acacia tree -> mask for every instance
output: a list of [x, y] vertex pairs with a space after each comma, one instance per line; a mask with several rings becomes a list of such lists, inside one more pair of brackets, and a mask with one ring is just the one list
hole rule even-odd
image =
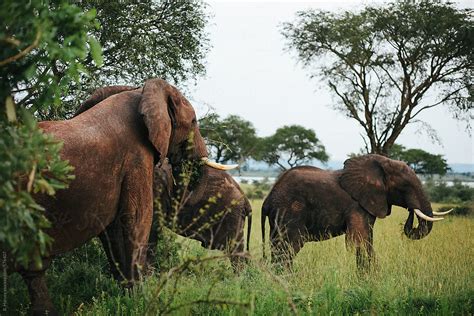
[[252, 123], [243, 119], [237, 115], [230, 115], [223, 119], [217, 114], [213, 113], [201, 119], [199, 123], [201, 132], [207, 143], [210, 152], [214, 159], [219, 163], [234, 162], [242, 164], [256, 151], [257, 141], [256, 131]]
[[[205, 73], [204, 59], [209, 49], [208, 35], [205, 29], [209, 16], [205, 12], [206, 6], [203, 2], [177, 1], [166, 0], [123, 3], [118, 1], [97, 1], [87, 0], [76, 2], [85, 12], [92, 10], [96, 11], [96, 27], [89, 30], [91, 37], [91, 47], [98, 51], [102, 48], [101, 68], [93, 60], [93, 56], [86, 56], [79, 70], [89, 73], [80, 75], [80, 81], [68, 83], [68, 94], [62, 93], [61, 106], [37, 109], [35, 115], [42, 119], [62, 119], [74, 113], [77, 106], [94, 90], [99, 87], [117, 84], [140, 85], [148, 78], [159, 77], [180, 85]], [[35, 71], [37, 76], [43, 74], [61, 80], [67, 79], [69, 65], [52, 55], [53, 60], [41, 64]], [[21, 105], [31, 106], [39, 96], [35, 82], [25, 80], [20, 82], [13, 92]], [[60, 9], [60, 4], [52, 0], [48, 5], [51, 11]]]
[[255, 157], [258, 160], [264, 161], [270, 165], [277, 165], [282, 171], [304, 163], [308, 163], [312, 160], [316, 159], [322, 162], [327, 162], [329, 158], [324, 147], [312, 129], [308, 129], [299, 125], [292, 125], [279, 128], [274, 135], [261, 139], [259, 149]]
[[282, 32], [286, 38], [290, 49], [295, 49], [303, 66], [316, 71], [311, 73], [311, 77], [319, 77], [325, 80], [338, 101], [336, 109], [358, 122], [363, 129], [367, 152], [386, 155], [406, 126], [411, 123], [421, 122], [417, 119], [423, 111], [441, 105], [450, 106], [457, 119], [465, 119], [469, 128], [470, 111], [473, 107], [473, 102], [474, 36], [471, 10], [458, 10], [451, 2], [425, 1], [397, 1], [382, 7], [367, 7], [359, 13], [345, 12], [339, 14], [312, 10], [299, 12], [296, 22], [284, 24]]

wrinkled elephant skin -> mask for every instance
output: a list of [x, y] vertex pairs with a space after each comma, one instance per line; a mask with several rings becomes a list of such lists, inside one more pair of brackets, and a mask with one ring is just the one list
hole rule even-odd
[[[53, 226], [46, 232], [55, 239], [48, 257], [43, 259], [43, 268], [39, 270], [29, 267], [20, 271], [29, 289], [33, 314], [55, 313], [49, 296], [44, 278], [44, 273], [53, 257], [78, 247], [99, 234], [109, 257], [114, 263], [111, 268], [116, 278], [130, 285], [139, 277], [139, 268], [145, 264], [148, 237], [152, 221], [153, 173], [155, 162], [167, 156], [172, 162], [188, 156], [197, 159], [208, 156], [197, 126], [194, 110], [190, 104], [176, 88], [159, 79], [152, 79], [147, 81], [143, 88], [125, 87], [109, 87], [100, 89], [88, 100], [83, 105], [75, 117], [69, 120], [40, 122], [39, 126], [44, 132], [52, 135], [64, 144], [60, 158], [67, 160], [74, 168], [74, 178], [67, 189], [58, 191], [55, 197], [37, 196], [37, 200], [46, 210], [46, 214]], [[191, 151], [187, 144], [191, 133], [194, 141]]]
[[265, 219], [269, 216], [272, 261], [290, 265], [293, 257], [307, 241], [319, 241], [346, 234], [346, 245], [356, 248], [356, 261], [359, 269], [366, 270], [370, 265], [373, 255], [373, 228], [376, 218], [383, 218], [390, 214], [392, 205], [397, 205], [408, 209], [410, 213], [405, 228], [405, 234], [412, 239], [419, 239], [428, 235], [432, 227], [432, 222], [419, 218], [419, 226], [413, 229], [413, 209], [421, 210], [428, 218], [433, 216], [431, 206], [419, 180], [415, 173], [405, 163], [377, 155], [367, 155], [346, 160], [343, 170], [330, 171], [308, 166], [297, 167], [284, 172], [277, 181], [262, 206], [262, 218], [261, 222], [263, 239], [265, 238]]

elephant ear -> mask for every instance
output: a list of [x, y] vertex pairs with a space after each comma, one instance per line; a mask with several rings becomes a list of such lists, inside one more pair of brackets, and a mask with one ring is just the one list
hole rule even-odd
[[341, 187], [366, 210], [373, 215], [380, 218], [386, 217], [390, 212], [389, 206], [387, 200], [387, 191], [385, 181], [385, 175], [383, 167], [378, 155], [368, 155], [349, 159], [344, 162], [344, 168], [339, 179]]
[[148, 138], [158, 153], [161, 161], [167, 156], [170, 139], [171, 135], [172, 125], [170, 114], [175, 112], [175, 107], [170, 92], [170, 85], [162, 79], [151, 79], [146, 82], [142, 92], [142, 96], [138, 108], [139, 113], [143, 116], [143, 119], [148, 130]]

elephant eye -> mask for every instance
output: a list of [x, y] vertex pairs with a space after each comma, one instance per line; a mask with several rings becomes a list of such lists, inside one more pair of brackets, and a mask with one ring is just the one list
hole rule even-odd
[[197, 119], [195, 118], [192, 119], [192, 124], [195, 125], [197, 123]]

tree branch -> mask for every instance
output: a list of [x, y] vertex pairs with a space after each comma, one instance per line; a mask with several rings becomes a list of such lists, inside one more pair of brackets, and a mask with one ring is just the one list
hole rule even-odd
[[455, 90], [447, 95], [439, 101], [433, 104], [421, 107], [416, 113], [411, 116], [411, 119], [415, 118], [419, 113], [427, 109], [435, 107], [447, 101], [449, 101], [452, 96], [456, 94], [463, 89], [465, 88], [463, 87], [462, 87]]
[[27, 47], [22, 51], [15, 55], [7, 58], [2, 61], [0, 61], [0, 66], [3, 66], [7, 64], [15, 61], [25, 56], [35, 48], [38, 46], [42, 34], [41, 30], [38, 30], [36, 34], [35, 38], [32, 44]]

